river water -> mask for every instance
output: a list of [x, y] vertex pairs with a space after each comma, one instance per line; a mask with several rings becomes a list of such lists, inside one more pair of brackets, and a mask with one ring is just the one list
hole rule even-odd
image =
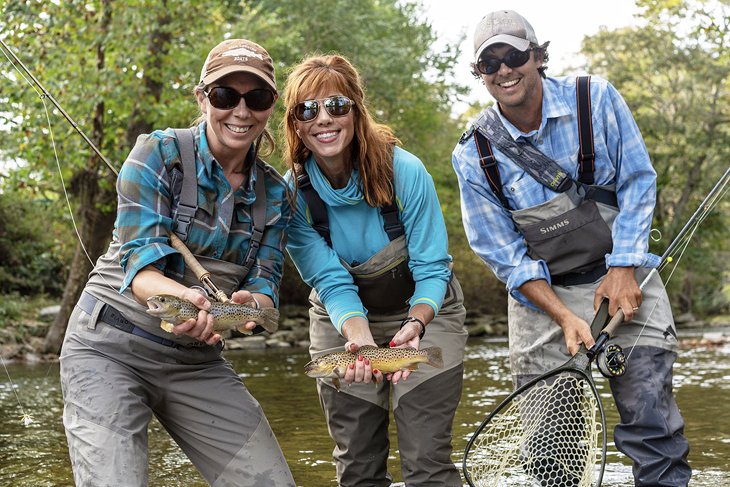
[[[62, 423], [62, 403], [57, 364], [7, 365], [13, 386], [4, 369], [0, 373], [0, 485], [18, 487], [73, 486]], [[336, 486], [334, 468], [331, 458], [332, 448], [316, 393], [314, 380], [303, 375], [303, 366], [309, 360], [306, 349], [225, 352], [247, 386], [262, 405], [282, 447], [298, 485], [306, 487]], [[682, 348], [675, 369], [675, 392], [686, 423], [686, 433], [691, 445], [690, 461], [694, 471], [692, 486], [715, 486], [730, 485], [730, 372], [730, 344], [710, 347]], [[470, 338], [465, 365], [465, 385], [454, 427], [454, 460], [460, 468], [464, 448], [470, 436], [483, 419], [510, 391], [506, 342]], [[150, 429], [150, 486], [202, 487], [207, 485], [159, 424], [153, 420]], [[610, 443], [603, 486], [632, 486], [630, 464]], [[596, 380], [607, 415], [610, 441], [611, 427], [618, 419], [605, 379], [596, 373]], [[401, 478], [397, 457], [392, 455], [390, 461], [394, 478], [398, 483]], [[21, 421], [23, 413], [18, 401], [34, 421], [26, 427]]]

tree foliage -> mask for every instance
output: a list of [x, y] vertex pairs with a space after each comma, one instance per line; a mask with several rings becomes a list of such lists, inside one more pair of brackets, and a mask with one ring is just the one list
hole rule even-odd
[[[139, 134], [158, 128], [188, 125], [198, 113], [191, 92], [198, 80], [200, 67], [209, 49], [224, 38], [245, 37], [263, 44], [275, 60], [278, 86], [282, 89], [289, 69], [308, 54], [338, 52], [350, 58], [363, 75], [369, 105], [378, 120], [392, 126], [406, 148], [420, 157], [435, 177], [457, 257], [457, 267], [476, 260], [464, 240], [459, 215], [458, 190], [450, 166], [450, 153], [461, 130], [450, 116], [452, 102], [466, 90], [450, 81], [456, 56], [456, 44], [434, 53], [435, 33], [423, 17], [421, 4], [385, 0], [349, 2], [330, 0], [175, 1], [171, 0], [115, 2], [109, 0], [49, 2], [26, 0], [6, 4], [0, 24], [0, 35], [117, 169]], [[0, 70], [11, 81], [0, 86], [0, 97], [6, 107], [3, 116], [14, 121], [6, 125], [0, 143], [0, 158], [23, 161], [21, 167], [10, 172], [0, 186], [11, 189], [24, 187], [62, 205], [60, 181], [43, 104], [48, 107], [62, 172], [85, 244], [98, 243], [89, 253], [92, 260], [106, 247], [111, 230], [109, 219], [114, 213], [114, 175], [97, 158], [51, 104], [30, 88], [8, 62], [1, 65]], [[77, 251], [73, 263], [64, 301], [73, 304], [90, 266], [82, 252]], [[303, 289], [291, 266], [281, 293], [303, 300]], [[283, 107], [278, 103], [270, 125], [276, 132], [281, 126]], [[282, 170], [281, 158], [274, 154], [272, 162]], [[479, 280], [492, 278], [482, 266]], [[473, 288], [474, 301], [484, 298], [477, 288]], [[106, 218], [106, 226], [93, 223]]]
[[[631, 108], [644, 137], [658, 175], [658, 194], [654, 225], [662, 234], [662, 239], [651, 246], [660, 255], [730, 164], [730, 5], [720, 0], [640, 0], [642, 26], [611, 31], [604, 30], [583, 40], [583, 52], [589, 60], [587, 70], [605, 76], [618, 88]], [[730, 269], [727, 263], [730, 238], [730, 219], [727, 211], [729, 204], [725, 201], [707, 218], [686, 251], [683, 262], [672, 279], [670, 288], [675, 307], [681, 311], [717, 312], [728, 305], [721, 293]]]

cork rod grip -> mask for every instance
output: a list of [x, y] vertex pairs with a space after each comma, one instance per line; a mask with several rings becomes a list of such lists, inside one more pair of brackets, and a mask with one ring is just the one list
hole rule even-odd
[[211, 274], [205, 269], [201, 265], [182, 241], [173, 233], [171, 233], [170, 238], [171, 246], [176, 250], [181, 253], [187, 266], [189, 266], [201, 282]]

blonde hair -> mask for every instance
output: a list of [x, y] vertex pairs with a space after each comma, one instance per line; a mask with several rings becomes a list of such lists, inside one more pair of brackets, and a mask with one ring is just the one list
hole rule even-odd
[[[268, 128], [268, 122], [266, 126], [255, 142], [257, 152], [257, 156], [269, 156], [275, 151], [275, 140]], [[191, 122], [191, 127], [196, 127], [202, 122], [206, 120], [206, 116], [204, 113], [200, 112], [196, 118]], [[194, 87], [193, 92], [197, 101], [198, 94], [201, 93], [205, 97], [204, 92], [207, 87], [201, 83]]]
[[284, 93], [284, 101], [287, 114], [284, 119], [286, 149], [284, 157], [289, 168], [296, 177], [303, 172], [303, 163], [310, 157], [311, 152], [296, 134], [296, 121], [291, 112], [295, 105], [311, 97], [317, 92], [323, 89], [330, 89], [349, 98], [354, 102], [353, 111], [355, 132], [353, 142], [353, 163], [358, 170], [363, 186], [362, 190], [366, 202], [373, 207], [383, 206], [391, 202], [394, 196], [393, 179], [393, 152], [395, 145], [400, 143], [388, 126], [376, 122], [370, 114], [365, 103], [365, 96], [360, 76], [355, 67], [345, 58], [339, 55], [315, 55], [305, 59], [293, 69], [289, 75]]

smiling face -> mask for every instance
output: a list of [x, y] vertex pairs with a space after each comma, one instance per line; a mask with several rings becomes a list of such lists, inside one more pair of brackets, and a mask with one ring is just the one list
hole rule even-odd
[[[197, 96], [200, 109], [205, 115], [207, 124], [206, 135], [211, 152], [219, 163], [223, 166], [240, 164], [252, 144], [264, 130], [273, 110], [273, 106], [266, 111], [255, 111], [248, 108], [242, 98], [235, 108], [228, 110], [218, 109], [212, 106], [204, 93], [198, 92]], [[269, 88], [267, 84], [255, 75], [240, 72], [230, 74], [216, 81], [206, 88], [206, 91], [217, 86], [223, 86], [231, 88], [240, 93], [245, 93], [252, 90]]]
[[[538, 68], [542, 66], [542, 61], [536, 53], [531, 53], [529, 60], [523, 65], [512, 69], [503, 62], [498, 71], [490, 75], [482, 74], [481, 77], [487, 89], [494, 99], [498, 102], [503, 114], [509, 119], [511, 114], [520, 113], [520, 118], [539, 110], [542, 104], [542, 83]], [[515, 47], [505, 44], [497, 44], [485, 50], [481, 57], [488, 57], [503, 58]]]
[[295, 121], [295, 127], [303, 143], [314, 155], [315, 159], [326, 174], [332, 171], [348, 171], [352, 166], [352, 149], [355, 132], [355, 117], [356, 107], [352, 108], [348, 114], [336, 117], [331, 115], [324, 107], [324, 99], [335, 96], [347, 96], [334, 89], [320, 89], [306, 98], [307, 100], [316, 99], [319, 103], [319, 112], [314, 120], [307, 122]]

